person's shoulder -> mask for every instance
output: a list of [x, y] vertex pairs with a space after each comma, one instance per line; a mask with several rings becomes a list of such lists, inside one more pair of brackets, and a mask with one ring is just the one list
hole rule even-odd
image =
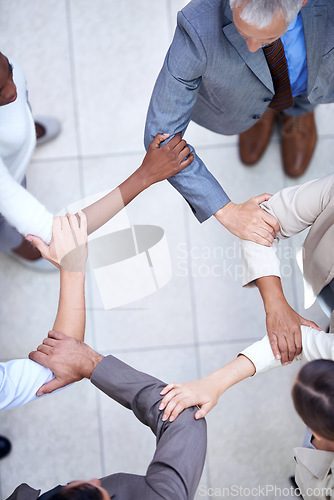
[[183, 8], [179, 14], [184, 19], [191, 24], [199, 35], [210, 35], [217, 38], [217, 32], [221, 32], [222, 26], [227, 23], [224, 21], [226, 12], [230, 12], [229, 0], [192, 0]]
[[25, 483], [23, 483], [17, 487], [14, 491], [7, 499], [8, 500], [36, 500], [39, 496], [41, 490], [36, 490]]
[[192, 0], [181, 10], [187, 17], [192, 18], [201, 17], [208, 13], [220, 12], [224, 5], [224, 4], [229, 3], [228, 0]]
[[319, 15], [319, 9], [325, 9], [328, 13], [331, 18], [334, 12], [334, 2], [331, 1], [333, 0], [307, 0], [306, 4], [302, 7], [302, 12], [306, 13], [309, 15]]

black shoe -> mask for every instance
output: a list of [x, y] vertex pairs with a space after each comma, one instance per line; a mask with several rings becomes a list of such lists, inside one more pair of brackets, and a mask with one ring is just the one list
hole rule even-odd
[[5, 437], [4, 436], [0, 436], [0, 459], [4, 458], [5, 457], [10, 453], [11, 449], [11, 444], [9, 440]]

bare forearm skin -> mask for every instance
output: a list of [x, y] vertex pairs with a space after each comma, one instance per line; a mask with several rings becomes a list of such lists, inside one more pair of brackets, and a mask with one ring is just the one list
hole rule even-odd
[[264, 307], [266, 314], [271, 309], [279, 302], [287, 302], [282, 288], [281, 279], [276, 276], [267, 276], [256, 279], [256, 284], [260, 292], [263, 301]]
[[61, 269], [60, 272], [60, 292], [57, 315], [53, 326], [53, 330], [66, 334], [80, 341], [84, 341], [85, 323], [85, 272], [72, 272]]
[[219, 397], [231, 387], [245, 379], [254, 375], [256, 370], [253, 363], [244, 355], [240, 355], [235, 359], [231, 362], [214, 372], [207, 377], [208, 382], [214, 387], [215, 387], [219, 395]]

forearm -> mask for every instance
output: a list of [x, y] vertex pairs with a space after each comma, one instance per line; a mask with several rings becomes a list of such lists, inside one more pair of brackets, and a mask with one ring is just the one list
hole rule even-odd
[[190, 206], [192, 211], [200, 223], [202, 223], [216, 213], [223, 207], [231, 201], [224, 189], [209, 171], [204, 163], [193, 149], [194, 156], [194, 160], [189, 168], [182, 171], [167, 180], [184, 198]]
[[65, 334], [83, 342], [84, 338], [85, 326], [85, 272], [72, 272], [61, 269], [60, 274], [60, 291], [57, 315], [52, 329]]
[[211, 374], [205, 378], [208, 382], [213, 388], [217, 393], [219, 397], [231, 387], [236, 384], [249, 377], [253, 376], [255, 373], [255, 367], [252, 361], [248, 358], [242, 355], [240, 355], [234, 360]]
[[185, 410], [175, 422], [171, 423], [162, 421], [162, 412], [158, 410], [161, 399], [160, 391], [166, 384], [146, 373], [138, 371], [113, 356], [107, 356], [98, 363], [91, 376], [91, 382], [110, 397], [125, 407], [132, 410], [135, 416], [144, 424], [150, 427], [152, 431], [157, 437], [157, 448], [146, 474], [146, 483], [155, 490], [156, 494], [162, 498], [169, 498], [188, 499], [193, 498], [202, 470], [205, 458], [206, 446], [206, 426], [204, 418], [197, 422], [194, 418], [195, 408]]
[[137, 370], [118, 359], [110, 355], [102, 360], [96, 367], [93, 372], [91, 378], [91, 382], [110, 397], [126, 408], [131, 409], [139, 420], [149, 426], [154, 434], [157, 434], [159, 428], [164, 423], [158, 418], [161, 413], [158, 408], [161, 397], [160, 392], [165, 385], [163, 382], [148, 374]]
[[256, 279], [256, 284], [260, 292], [263, 301], [264, 307], [266, 314], [276, 308], [279, 303], [287, 303], [282, 287], [281, 280], [278, 276], [265, 276], [260, 278]]
[[[178, 12], [178, 23], [172, 44], [168, 52], [163, 66], [155, 85], [149, 107], [146, 122], [144, 139], [146, 148], [156, 133], [161, 132], [169, 133], [171, 137], [175, 134], [180, 132], [184, 134], [191, 119], [193, 108], [197, 100], [203, 76], [207, 66], [207, 55], [202, 43], [196, 31], [181, 12]], [[194, 160], [190, 167], [168, 179], [171, 184], [185, 199], [189, 204], [196, 218], [202, 223], [230, 201], [227, 195], [217, 181], [207, 169], [205, 165], [194, 150]]]
[[90, 234], [106, 223], [132, 201], [133, 199], [150, 185], [149, 181], [139, 167], [132, 175], [116, 188], [99, 200], [82, 210], [85, 214], [87, 218], [87, 233]]

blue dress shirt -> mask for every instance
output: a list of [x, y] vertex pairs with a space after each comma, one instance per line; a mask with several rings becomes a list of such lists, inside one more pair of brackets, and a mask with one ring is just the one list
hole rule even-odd
[[287, 61], [291, 87], [293, 96], [295, 97], [304, 93], [307, 91], [307, 65], [305, 41], [301, 13], [299, 12], [294, 21], [289, 26], [286, 32], [281, 38], [284, 48]]

